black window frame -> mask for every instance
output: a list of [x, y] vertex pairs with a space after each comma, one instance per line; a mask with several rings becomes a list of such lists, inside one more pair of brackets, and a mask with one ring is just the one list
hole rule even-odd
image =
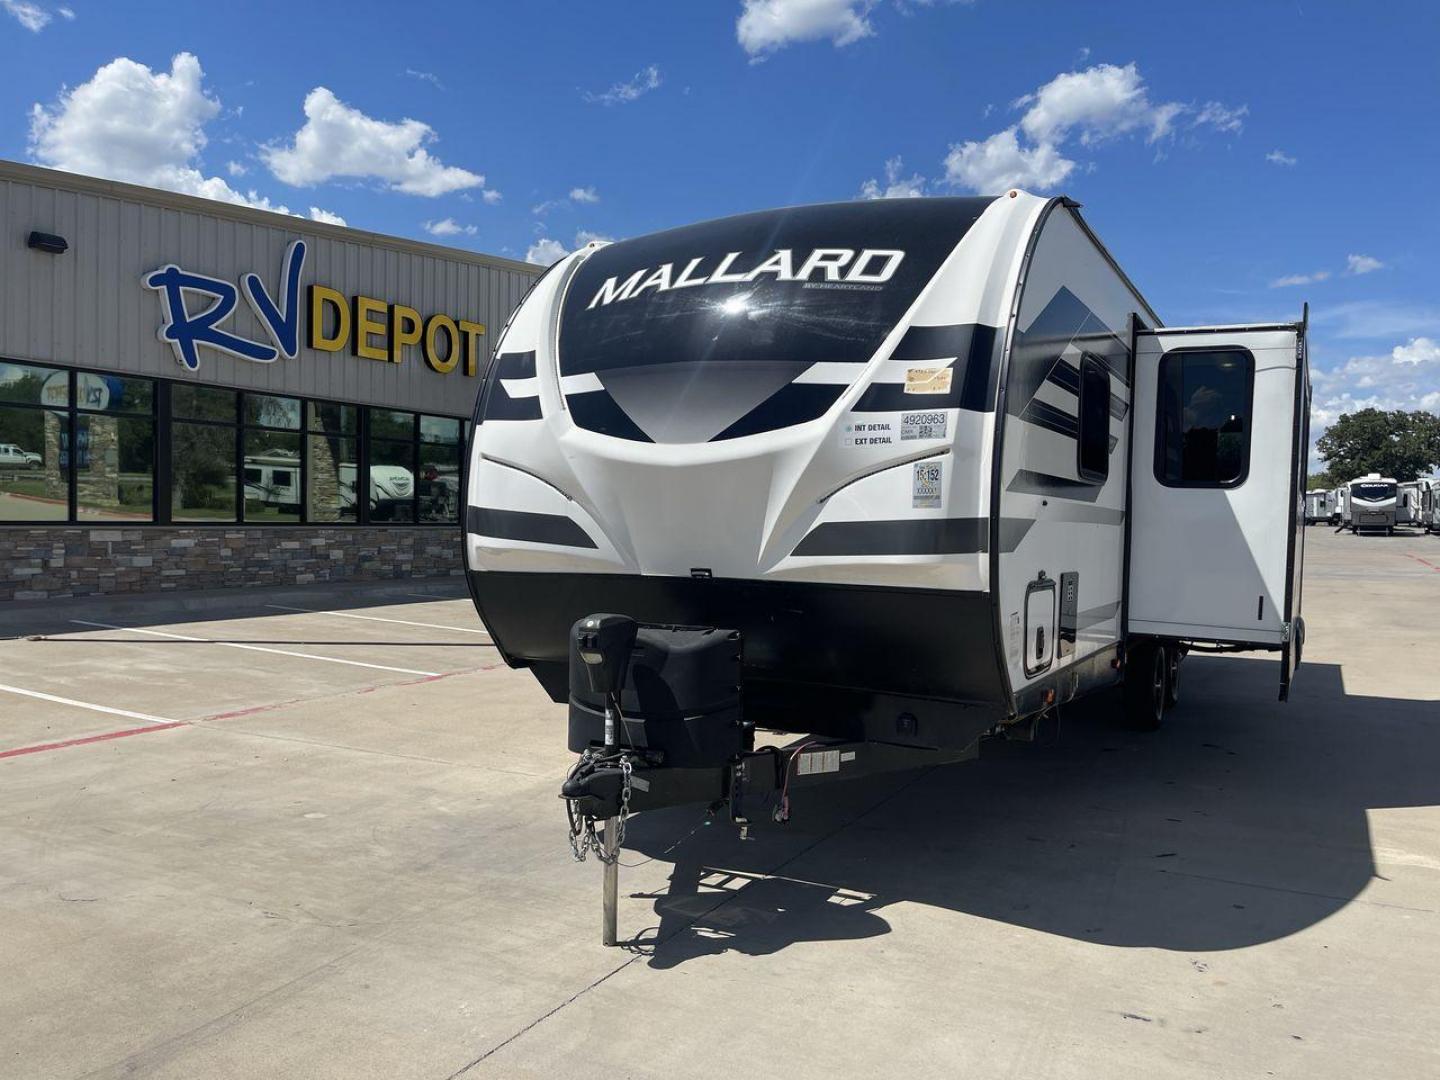
[[[1240, 345], [1218, 344], [1199, 346], [1190, 346], [1167, 350], [1160, 357], [1157, 366], [1155, 427], [1152, 463], [1152, 474], [1161, 486], [1174, 489], [1222, 490], [1238, 488], [1247, 481], [1250, 468], [1254, 421], [1254, 392], [1256, 365], [1254, 354], [1250, 349]], [[1169, 480], [1165, 472], [1166, 429], [1164, 423], [1164, 393], [1166, 385], [1166, 365], [1174, 359], [1196, 354], [1212, 354], [1233, 353], [1243, 356], [1246, 368], [1245, 425], [1241, 469], [1236, 477], [1227, 481], [1213, 481]]]
[[[1077, 472], [1080, 479], [1095, 486], [1102, 486], [1109, 479], [1110, 438], [1111, 434], [1111, 372], [1104, 360], [1090, 352], [1081, 355], [1078, 377], [1077, 398], [1077, 434], [1076, 438]], [[1102, 468], [1087, 467], [1087, 438], [1097, 440], [1092, 448], [1097, 453]], [[1094, 385], [1094, 378], [1097, 374], [1104, 382]], [[1092, 400], [1096, 394], [1099, 398], [1098, 405]]]

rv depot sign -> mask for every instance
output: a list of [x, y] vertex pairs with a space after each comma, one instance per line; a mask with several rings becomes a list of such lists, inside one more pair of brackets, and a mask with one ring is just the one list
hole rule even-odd
[[[163, 315], [158, 338], [171, 345], [180, 364], [191, 372], [199, 369], [201, 346], [257, 363], [271, 363], [282, 357], [295, 359], [301, 342], [300, 284], [307, 253], [306, 241], [294, 240], [285, 252], [276, 296], [254, 272], [243, 274], [238, 287], [229, 281], [185, 270], [172, 263], [143, 275], [142, 284], [158, 293]], [[361, 295], [348, 296], [332, 288], [312, 283], [306, 290], [306, 346], [314, 351], [337, 352], [347, 349], [357, 358], [397, 364], [404, 362], [407, 348], [417, 351], [432, 371], [446, 375], [462, 367], [467, 378], [477, 376], [486, 326], [437, 312], [423, 318], [415, 308]], [[242, 294], [265, 331], [265, 341], [255, 341], [221, 328], [234, 311]], [[211, 298], [208, 306], [192, 302], [196, 295]]]

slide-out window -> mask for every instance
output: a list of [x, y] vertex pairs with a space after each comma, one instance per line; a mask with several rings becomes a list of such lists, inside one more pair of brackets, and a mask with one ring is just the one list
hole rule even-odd
[[1080, 368], [1079, 406], [1078, 471], [1082, 480], [1097, 484], [1103, 483], [1108, 476], [1110, 433], [1110, 372], [1099, 358], [1087, 354], [1082, 357]]
[[1247, 349], [1174, 350], [1162, 356], [1159, 369], [1155, 474], [1160, 483], [1173, 487], [1233, 487], [1243, 483], [1248, 473], [1252, 420], [1254, 358]]

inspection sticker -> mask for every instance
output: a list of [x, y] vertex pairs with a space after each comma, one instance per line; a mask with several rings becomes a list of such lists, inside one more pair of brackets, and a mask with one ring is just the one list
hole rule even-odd
[[943, 463], [939, 461], [924, 461], [913, 464], [913, 487], [912, 508], [941, 508], [941, 486], [943, 471]]
[[869, 421], [845, 423], [841, 432], [841, 446], [884, 446], [894, 444], [897, 440], [894, 422], [890, 420]]
[[931, 412], [921, 412], [903, 413], [901, 417], [901, 441], [928, 439], [942, 439], [947, 436], [948, 414], [943, 411], [933, 411]]
[[840, 751], [836, 750], [802, 752], [797, 764], [797, 775], [805, 775], [838, 772], [840, 768]]
[[953, 378], [953, 368], [947, 366], [943, 368], [907, 368], [904, 392], [908, 394], [946, 394], [950, 392]]

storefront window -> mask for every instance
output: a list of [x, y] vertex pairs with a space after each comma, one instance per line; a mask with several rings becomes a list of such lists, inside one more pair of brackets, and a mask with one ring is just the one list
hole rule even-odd
[[[212, 522], [232, 522], [236, 520], [236, 428], [232, 425], [186, 423], [176, 421], [171, 426], [172, 457], [171, 470], [172, 492], [172, 518], [177, 521]], [[235, 415], [232, 400], [230, 415]]]
[[[69, 512], [69, 474], [65, 451], [69, 442], [69, 418], [67, 413], [38, 408], [26, 408], [0, 405], [0, 523], [24, 521], [65, 521]], [[0, 382], [0, 395], [15, 388], [13, 383]], [[5, 378], [5, 368], [0, 368], [0, 380]], [[38, 399], [37, 383], [34, 396]]]
[[421, 523], [441, 525], [459, 523], [463, 488], [465, 422], [457, 418], [240, 391], [169, 380], [156, 380], [0, 361], [0, 522], [120, 522], [300, 524]]
[[94, 519], [145, 522], [154, 520], [154, 423], [150, 418], [126, 417], [81, 413], [76, 420], [72, 467], [75, 474], [77, 514], [82, 521]]
[[369, 445], [369, 515], [372, 522], [402, 523], [415, 521], [415, 446], [413, 442], [401, 442], [397, 440], [377, 439], [372, 436]]
[[357, 516], [356, 487], [359, 469], [357, 449], [358, 407], [326, 403], [308, 402], [308, 432], [307, 515], [310, 522], [356, 522]]
[[300, 438], [298, 434], [266, 430], [246, 429], [244, 439], [243, 477], [245, 522], [272, 522], [299, 523], [301, 514], [301, 479]]

